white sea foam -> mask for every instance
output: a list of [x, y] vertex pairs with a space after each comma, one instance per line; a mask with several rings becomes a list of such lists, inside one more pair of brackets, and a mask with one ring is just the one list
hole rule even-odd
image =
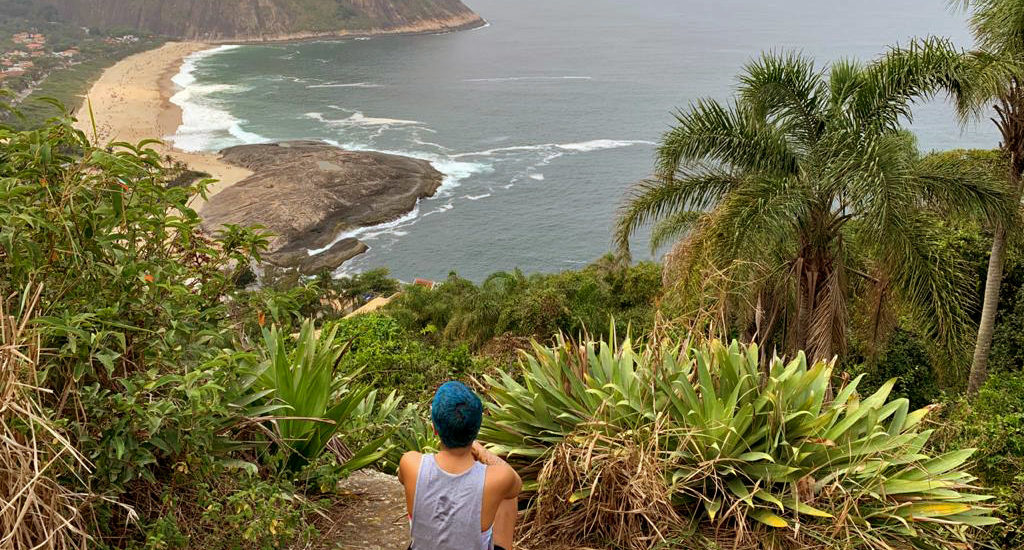
[[464, 82], [503, 82], [526, 81], [546, 81], [569, 80], [593, 80], [592, 76], [516, 76], [514, 77], [505, 77], [483, 78], [464, 79]]
[[545, 177], [542, 173], [533, 173], [528, 175], [529, 178], [538, 181], [542, 181], [546, 178]]
[[[326, 143], [349, 150], [377, 152], [404, 156], [428, 161], [437, 170], [443, 174], [442, 184], [431, 199], [438, 199], [450, 197], [453, 189], [459, 186], [461, 181], [475, 174], [486, 172], [493, 169], [489, 164], [456, 161], [444, 156], [420, 152], [399, 151], [375, 149], [364, 144], [354, 143], [343, 143], [327, 139]], [[311, 255], [322, 253], [341, 240], [347, 238], [371, 239], [386, 234], [400, 236], [407, 234], [402, 229], [414, 224], [418, 218], [449, 211], [455, 207], [450, 201], [427, 213], [420, 215], [421, 199], [414, 210], [399, 219], [379, 225], [359, 228], [341, 233], [327, 247], [307, 251]], [[307, 117], [319, 120], [323, 117], [318, 113], [306, 113]]]
[[652, 146], [654, 142], [638, 140], [629, 140], [625, 141], [606, 139], [599, 139], [578, 143], [562, 144], [558, 145], [559, 148], [570, 151], [583, 152], [588, 152], [626, 147], [645, 144]]
[[214, 85], [198, 85], [195, 73], [198, 62], [211, 56], [241, 47], [233, 45], [227, 45], [194, 53], [186, 57], [180, 72], [171, 80], [182, 89], [169, 100], [182, 109], [182, 123], [170, 139], [178, 148], [188, 151], [201, 151], [210, 149], [216, 143], [218, 147], [232, 143], [260, 143], [270, 141], [264, 137], [243, 128], [244, 121], [232, 116], [230, 112], [220, 107], [212, 96], [219, 94], [240, 93], [249, 89], [239, 86], [218, 84]]
[[492, 195], [489, 193], [484, 193], [486, 194], [478, 195], [465, 195], [464, 198], [471, 201], [475, 201], [480, 200], [484, 198], [490, 197]]
[[402, 125], [407, 126], [418, 125], [422, 124], [418, 121], [397, 119], [373, 117], [367, 117], [362, 113], [357, 111], [347, 118], [341, 119], [329, 119], [323, 116], [323, 113], [311, 112], [304, 115], [309, 118], [319, 121], [329, 126], [336, 127], [350, 127], [387, 126]]
[[336, 236], [332, 242], [323, 248], [306, 251], [310, 257], [325, 252], [339, 242], [347, 238], [366, 239], [375, 237], [385, 233], [396, 234], [396, 229], [404, 226], [415, 220], [419, 215], [419, 204], [414, 209], [405, 215], [392, 221], [377, 225], [357, 228], [352, 230], [343, 232]]
[[365, 82], [357, 82], [353, 83], [336, 83], [320, 84], [308, 85], [307, 88], [315, 89], [318, 88], [380, 88], [384, 85]]
[[608, 149], [612, 149], [644, 144], [652, 144], [654, 142], [638, 140], [621, 140], [599, 139], [575, 143], [557, 144], [553, 143], [534, 145], [513, 146], [498, 148], [475, 152], [462, 153], [451, 156], [455, 158], [467, 157], [492, 156], [499, 153], [530, 151], [546, 151], [554, 155], [548, 162], [559, 156], [564, 152], [589, 152]]

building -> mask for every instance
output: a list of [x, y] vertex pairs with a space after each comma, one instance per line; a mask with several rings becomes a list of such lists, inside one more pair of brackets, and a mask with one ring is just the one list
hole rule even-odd
[[11, 39], [17, 44], [29, 45], [34, 43], [41, 44], [46, 44], [46, 36], [40, 33], [26, 32], [16, 33]]

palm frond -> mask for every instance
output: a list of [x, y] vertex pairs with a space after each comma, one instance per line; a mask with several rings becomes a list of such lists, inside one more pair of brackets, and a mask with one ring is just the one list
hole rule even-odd
[[804, 144], [813, 144], [824, 130], [823, 109], [828, 92], [822, 72], [816, 68], [812, 59], [796, 53], [764, 53], [759, 59], [747, 65], [745, 72], [740, 78], [739, 92], [744, 103], [749, 104], [758, 116], [792, 129], [798, 134]]
[[656, 174], [663, 179], [671, 178], [679, 169], [699, 163], [707, 163], [747, 171], [766, 172], [774, 174], [795, 174], [798, 169], [799, 160], [783, 133], [778, 127], [766, 123], [762, 117], [745, 103], [733, 103], [726, 106], [712, 99], [702, 99], [676, 115], [677, 125], [663, 136], [657, 155]]
[[671, 215], [661, 220], [653, 227], [650, 239], [650, 246], [652, 253], [683, 236], [695, 226], [702, 216], [706, 215], [705, 212], [689, 210], [682, 210]]
[[956, 3], [971, 10], [971, 15], [969, 23], [977, 45], [981, 49], [989, 52], [1002, 54], [1020, 58], [1024, 51], [1024, 5], [1019, 2], [1002, 0], [964, 0]]
[[979, 120], [988, 114], [992, 103], [1011, 97], [1015, 83], [1024, 81], [1024, 56], [1016, 56], [980, 50], [970, 52], [965, 59], [966, 66], [956, 87], [952, 92], [957, 113], [963, 123]]
[[904, 47], [893, 47], [881, 57], [866, 66], [861, 76], [861, 86], [857, 89], [854, 113], [861, 127], [877, 130], [896, 130], [902, 120], [912, 121], [911, 105], [917, 100], [930, 98], [943, 89], [954, 91], [961, 81], [967, 67], [963, 51], [958, 49], [947, 39], [930, 37], [913, 41]]
[[972, 289], [966, 266], [943, 245], [939, 234], [940, 220], [923, 213], [904, 216], [900, 228], [894, 228], [885, 240], [876, 240], [879, 265], [884, 267], [896, 293], [908, 307], [908, 311], [924, 332], [950, 352], [959, 353], [964, 349], [972, 328], [970, 317]]
[[1012, 223], [1018, 209], [1013, 205], [1008, 186], [1008, 176], [1005, 159], [998, 154], [986, 151], [982, 153], [991, 157], [986, 159], [971, 158], [972, 151], [953, 151], [928, 155], [918, 160], [908, 178], [908, 183], [918, 189], [917, 193], [928, 206], [938, 211], [942, 211], [954, 216], [966, 216], [984, 221], [990, 225]]
[[651, 221], [671, 215], [681, 210], [701, 210], [711, 206], [738, 184], [738, 179], [727, 172], [712, 170], [684, 172], [679, 177], [659, 178], [644, 180], [633, 185], [628, 193], [626, 201], [620, 209], [616, 224], [614, 235], [615, 244], [620, 253], [628, 257], [629, 247], [629, 239], [635, 231]]

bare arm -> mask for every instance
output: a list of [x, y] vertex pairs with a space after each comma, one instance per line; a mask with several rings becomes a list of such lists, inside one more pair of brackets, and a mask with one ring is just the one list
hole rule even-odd
[[495, 455], [482, 446], [479, 442], [474, 442], [471, 449], [472, 454], [477, 461], [485, 465], [499, 467], [507, 471], [509, 482], [508, 492], [504, 496], [505, 499], [511, 499], [517, 497], [521, 491], [522, 487], [522, 480], [516, 471], [501, 458]]

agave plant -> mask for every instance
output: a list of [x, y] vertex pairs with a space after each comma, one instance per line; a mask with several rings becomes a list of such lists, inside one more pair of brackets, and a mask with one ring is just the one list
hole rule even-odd
[[[287, 467], [295, 472], [322, 454], [331, 440], [344, 426], [353, 427], [353, 420], [366, 415], [366, 403], [370, 392], [366, 389], [353, 389], [351, 382], [358, 372], [342, 376], [338, 373], [338, 365], [348, 346], [336, 341], [337, 325], [318, 334], [311, 321], [305, 321], [293, 345], [289, 345], [284, 335], [275, 327], [263, 330], [264, 350], [257, 380], [268, 392], [268, 396], [283, 406], [273, 424], [277, 441], [288, 450]], [[389, 451], [384, 445], [390, 434], [386, 434], [360, 448], [349, 457], [345, 464], [348, 469], [355, 470], [377, 461]]]
[[[931, 431], [921, 427], [930, 409], [910, 411], [907, 399], [889, 400], [893, 380], [863, 399], [857, 391], [860, 377], [832, 392], [833, 365], [821, 361], [810, 365], [802, 353], [788, 363], [778, 357], [763, 365], [756, 346], [726, 345], [716, 341], [698, 347], [670, 344], [635, 348], [628, 338], [623, 344], [562, 342], [554, 348], [536, 347], [523, 363], [521, 384], [508, 374], [486, 380], [492, 386], [482, 438], [523, 466], [535, 489], [544, 490], [540, 466], [551, 471], [552, 451], [579, 439], [595, 445], [594, 432], [653, 438], [660, 470], [679, 517], [692, 517], [701, 532], [728, 532], [731, 540], [774, 541], [780, 545], [862, 548], [943, 548], [968, 541], [968, 529], [997, 523], [985, 501], [990, 498], [973, 488], [974, 478], [961, 469], [973, 453], [972, 448], [932, 457], [925, 450]], [[595, 486], [559, 487], [556, 492], [584, 507]]]

